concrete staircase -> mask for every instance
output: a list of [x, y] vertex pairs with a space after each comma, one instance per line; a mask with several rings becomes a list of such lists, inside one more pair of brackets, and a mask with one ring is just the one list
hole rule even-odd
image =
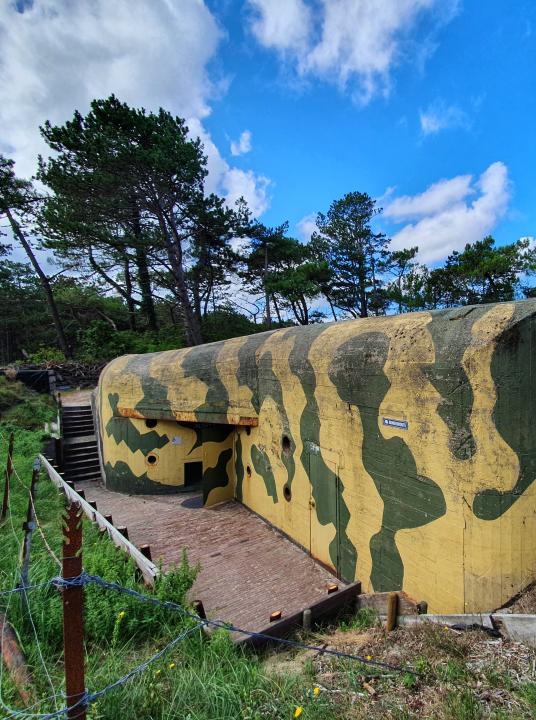
[[91, 481], [100, 481], [101, 477], [97, 443], [92, 412], [90, 405], [68, 406], [63, 406], [62, 417], [63, 452], [63, 466], [65, 480], [74, 482]]

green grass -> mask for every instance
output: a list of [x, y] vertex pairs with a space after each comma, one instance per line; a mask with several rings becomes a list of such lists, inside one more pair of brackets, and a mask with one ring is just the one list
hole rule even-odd
[[530, 708], [533, 714], [533, 717], [536, 717], [536, 683], [531, 682], [523, 684], [520, 690], [520, 695], [525, 702]]
[[[331, 700], [313, 697], [313, 682], [300, 674], [281, 677], [263, 672], [262, 659], [234, 645], [225, 631], [218, 631], [210, 641], [197, 632], [169, 654], [123, 686], [114, 690], [94, 704], [89, 711], [89, 718], [117, 718], [132, 717], [154, 719], [188, 718], [192, 720], [290, 718], [298, 706], [303, 708], [302, 718], [334, 718]], [[171, 611], [154, 607], [118, 593], [89, 585], [85, 590], [86, 686], [98, 691], [146, 660], [192, 623]], [[62, 640], [62, 613], [60, 593], [51, 587], [28, 592], [30, 613], [19, 595], [0, 599], [0, 604], [17, 632], [39, 696], [45, 698], [51, 695], [51, 687], [43, 667], [42, 657], [54, 689], [60, 693], [63, 688]], [[19, 558], [22, 524], [27, 508], [27, 491], [34, 461], [45, 439], [42, 432], [17, 428], [12, 423], [0, 426], [0, 468], [5, 467], [8, 431], [15, 429], [14, 464], [19, 477], [13, 477], [9, 517], [0, 528], [0, 592], [15, 587], [19, 580]], [[83, 563], [87, 571], [141, 592], [147, 592], [137, 582], [133, 564], [88, 522], [84, 521]], [[61, 520], [65, 501], [43, 472], [38, 485], [36, 504], [40, 525], [53, 551], [61, 558]], [[182, 564], [159, 580], [154, 591], [157, 597], [182, 603], [197, 574], [184, 557]], [[42, 583], [59, 573], [59, 568], [47, 551], [40, 534], [35, 531], [32, 540], [30, 584]], [[7, 705], [19, 709], [23, 706], [5, 671], [2, 680], [2, 698]], [[45, 712], [55, 709], [49, 702], [43, 702], [35, 711]]]
[[379, 617], [377, 612], [374, 608], [360, 608], [350, 619], [343, 620], [340, 624], [340, 629], [343, 631], [362, 631], [377, 626], [379, 622]]
[[448, 712], [447, 717], [453, 720], [479, 720], [483, 714], [483, 708], [470, 691], [464, 690], [449, 693], [446, 702], [446, 708]]
[[54, 401], [49, 395], [38, 393], [28, 388], [21, 382], [8, 380], [5, 376], [0, 376], [0, 421], [6, 430], [23, 428], [28, 429], [41, 429], [45, 423], [55, 419], [56, 414]]

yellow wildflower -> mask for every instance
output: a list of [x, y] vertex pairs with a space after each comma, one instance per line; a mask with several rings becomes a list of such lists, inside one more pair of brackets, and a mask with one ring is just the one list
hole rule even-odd
[[313, 691], [314, 696], [317, 697], [319, 695], [320, 691], [319, 687], [315, 687]]
[[298, 718], [302, 715], [303, 709], [301, 706], [297, 706], [294, 713], [294, 718]]
[[176, 665], [175, 662], [171, 662], [169, 665], [169, 669], [171, 669], [175, 668]]
[[118, 615], [118, 619], [121, 620], [125, 617], [126, 613], [125, 611], [120, 611]]
[[367, 655], [366, 658], [367, 661], [371, 661], [372, 660], [372, 656], [371, 655]]
[[161, 672], [161, 670], [159, 669], [157, 669], [154, 674], [155, 674], [155, 676], [159, 675]]

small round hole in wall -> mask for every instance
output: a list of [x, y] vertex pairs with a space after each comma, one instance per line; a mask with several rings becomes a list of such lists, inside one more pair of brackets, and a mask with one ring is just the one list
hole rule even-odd
[[154, 465], [157, 463], [158, 459], [157, 455], [153, 453], [149, 453], [146, 458], [146, 462], [150, 465]]
[[154, 428], [157, 424], [157, 420], [155, 419], [146, 419], [145, 422], [146, 427], [149, 428]]
[[247, 465], [246, 470], [247, 477], [250, 478], [252, 474], [252, 473], [250, 465]]
[[291, 447], [291, 441], [288, 435], [283, 435], [282, 440], [282, 449], [283, 453], [288, 454], [290, 453]]
[[283, 488], [283, 493], [284, 497], [287, 502], [291, 502], [290, 501], [292, 497], [291, 489], [289, 485], [285, 484]]

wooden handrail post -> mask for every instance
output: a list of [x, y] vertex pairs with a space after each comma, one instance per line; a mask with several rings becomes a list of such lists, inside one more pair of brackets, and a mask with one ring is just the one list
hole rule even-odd
[[[83, 602], [84, 598], [84, 591], [81, 585], [63, 588], [63, 622], [65, 681], [67, 707], [71, 708], [67, 713], [68, 720], [86, 720], [86, 706], [83, 700], [85, 693]], [[79, 577], [82, 572], [82, 514], [79, 504], [70, 502], [65, 519], [63, 545], [62, 577], [66, 579]]]
[[63, 471], [64, 467], [63, 450], [63, 439], [60, 435], [60, 437], [54, 439], [55, 451], [55, 455], [56, 463], [60, 471]]
[[387, 617], [386, 626], [387, 632], [391, 632], [395, 629], [397, 624], [398, 598], [398, 592], [391, 592], [388, 597], [387, 610]]
[[7, 514], [9, 507], [10, 485], [11, 477], [13, 473], [13, 462], [14, 434], [12, 431], [9, 438], [7, 460], [5, 474], [5, 480], [3, 500], [0, 521], [4, 520]]

